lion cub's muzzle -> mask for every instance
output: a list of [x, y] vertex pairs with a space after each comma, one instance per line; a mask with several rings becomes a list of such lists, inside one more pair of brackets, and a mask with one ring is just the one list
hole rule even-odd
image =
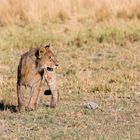
[[40, 70], [50, 71], [50, 72], [55, 70], [56, 68], [57, 66], [58, 68], [58, 64], [54, 65], [56, 66], [51, 67], [46, 65], [41, 67]]
[[46, 70], [49, 71], [53, 71], [54, 69], [55, 68], [47, 67]]
[[58, 68], [58, 64], [57, 64], [53, 67], [49, 67], [47, 66], [43, 69], [49, 71], [50, 71], [50, 72], [55, 70], [56, 68], [57, 66]]

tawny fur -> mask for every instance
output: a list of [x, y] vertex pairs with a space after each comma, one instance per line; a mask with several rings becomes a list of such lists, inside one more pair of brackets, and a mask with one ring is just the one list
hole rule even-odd
[[49, 87], [51, 91], [52, 95], [51, 104], [50, 102], [50, 107], [54, 107], [57, 105], [58, 99], [58, 95], [56, 83], [56, 78], [55, 69], [58, 65], [58, 62], [51, 50], [49, 45], [46, 45], [48, 46], [36, 48], [29, 51], [22, 55], [18, 66], [17, 86], [17, 90], [18, 102], [19, 111], [25, 109], [24, 92], [25, 87], [30, 87], [31, 89], [31, 96], [28, 104], [28, 108], [29, 110], [33, 110], [36, 109], [38, 100], [39, 92], [41, 84], [43, 77], [45, 77], [45, 80]]

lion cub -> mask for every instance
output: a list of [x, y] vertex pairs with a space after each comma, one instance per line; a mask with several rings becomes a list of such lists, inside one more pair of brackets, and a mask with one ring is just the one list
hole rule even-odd
[[29, 110], [33, 110], [36, 109], [37, 105], [37, 104], [41, 82], [44, 76], [46, 82], [48, 85], [51, 91], [52, 96], [51, 100], [50, 107], [54, 107], [57, 105], [58, 99], [58, 93], [56, 83], [56, 78], [55, 69], [58, 65], [58, 62], [54, 55], [50, 49], [50, 45], [45, 45], [47, 46], [32, 49], [21, 56], [21, 58], [18, 67], [17, 84], [17, 88], [18, 106], [20, 112], [23, 109], [25, 109], [24, 94], [24, 90], [26, 87], [30, 87], [31, 89], [31, 96], [28, 104], [28, 108]]

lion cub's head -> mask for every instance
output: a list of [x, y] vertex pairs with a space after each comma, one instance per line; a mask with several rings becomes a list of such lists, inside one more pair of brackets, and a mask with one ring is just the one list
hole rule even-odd
[[41, 69], [53, 69], [57, 67], [58, 66], [58, 62], [56, 58], [52, 52], [50, 48], [50, 45], [46, 45], [45, 47], [41, 47], [37, 50], [36, 54], [37, 60], [37, 64], [40, 70]]

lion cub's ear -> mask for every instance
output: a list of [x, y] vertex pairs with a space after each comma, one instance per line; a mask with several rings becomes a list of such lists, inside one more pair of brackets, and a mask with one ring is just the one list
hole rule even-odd
[[38, 51], [37, 52], [36, 56], [39, 58], [43, 57], [46, 52], [46, 51], [45, 47], [40, 47]]
[[46, 50], [48, 48], [50, 48], [50, 44], [49, 44], [45, 45]]

